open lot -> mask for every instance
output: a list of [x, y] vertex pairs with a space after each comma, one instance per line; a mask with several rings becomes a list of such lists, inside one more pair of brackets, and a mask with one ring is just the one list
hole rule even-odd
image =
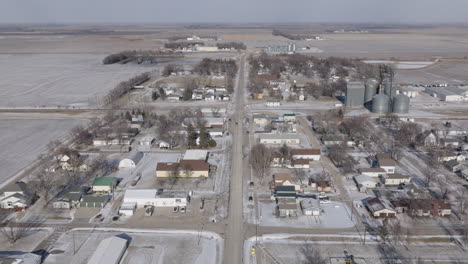
[[410, 84], [439, 84], [444, 83], [448, 84], [457, 85], [468, 84], [468, 77], [466, 73], [468, 69], [468, 61], [454, 62], [447, 61], [443, 61], [427, 68], [414, 70], [399, 70], [395, 76], [397, 83]]
[[105, 55], [87, 54], [15, 54], [13, 55], [0, 55], [0, 69], [3, 73], [3, 77], [0, 81], [0, 107], [6, 108], [55, 107], [61, 106], [76, 107], [83, 107], [96, 104], [96, 99], [104, 95], [118, 83], [128, 79], [139, 73], [153, 70], [157, 67], [130, 65], [103, 65], [102, 60]]
[[4, 118], [0, 117], [0, 166], [2, 169], [2, 174], [0, 178], [2, 184], [20, 170], [28, 166], [39, 154], [45, 150], [48, 142], [56, 139], [60, 139], [67, 134], [70, 129], [79, 124], [84, 124], [83, 120], [61, 119], [27, 119], [29, 118], [14, 119]]
[[154, 263], [166, 264], [167, 263], [189, 263], [200, 264], [219, 263], [222, 256], [222, 249], [223, 241], [218, 235], [206, 232], [186, 231], [182, 232], [172, 231], [150, 231], [126, 230], [94, 231], [90, 230], [74, 230], [63, 235], [58, 241], [55, 246], [57, 254], [50, 254], [44, 263], [84, 263], [92, 254], [101, 240], [108, 237], [117, 235], [127, 238], [130, 242], [126, 253], [121, 262], [125, 264]]

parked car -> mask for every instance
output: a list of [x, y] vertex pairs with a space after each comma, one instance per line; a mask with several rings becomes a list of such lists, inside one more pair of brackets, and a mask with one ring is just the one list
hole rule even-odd
[[173, 208], [173, 213], [177, 213], [179, 210], [179, 206], [178, 208], [177, 206]]
[[180, 210], [181, 213], [185, 213], [186, 211], [186, 207], [181, 207]]
[[322, 197], [324, 198], [319, 198], [319, 203], [322, 204], [330, 204], [331, 202], [329, 198], [327, 197]]
[[248, 201], [253, 201], [253, 197], [251, 196], [249, 196], [248, 199]]
[[154, 212], [154, 206], [146, 206], [145, 212], [145, 216], [152, 216], [152, 215]]

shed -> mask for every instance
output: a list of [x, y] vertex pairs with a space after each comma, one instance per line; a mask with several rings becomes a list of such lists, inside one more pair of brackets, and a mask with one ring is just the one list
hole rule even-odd
[[128, 240], [116, 236], [112, 236], [104, 239], [100, 242], [93, 254], [88, 261], [88, 264], [119, 264], [123, 255], [126, 251], [128, 246]]
[[364, 199], [363, 203], [364, 203], [366, 207], [374, 217], [378, 218], [385, 217], [383, 218], [390, 217], [394, 217], [396, 216], [396, 212], [392, 205], [389, 202], [376, 197], [372, 198]]
[[119, 169], [131, 169], [135, 168], [139, 161], [143, 158], [144, 154], [141, 152], [138, 151], [133, 153], [127, 158], [122, 159], [119, 163]]
[[136, 208], [136, 204], [134, 203], [126, 203], [124, 202], [119, 209], [119, 215], [126, 216], [133, 216], [134, 213]]
[[306, 198], [308, 199], [303, 199], [300, 203], [301, 208], [304, 215], [309, 216], [319, 216], [321, 211], [318, 200], [310, 198]]

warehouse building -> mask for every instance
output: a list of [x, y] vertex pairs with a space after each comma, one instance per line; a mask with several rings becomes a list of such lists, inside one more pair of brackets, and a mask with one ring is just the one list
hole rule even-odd
[[272, 145], [284, 145], [282, 144], [291, 145], [299, 145], [301, 141], [299, 136], [296, 134], [260, 134], [259, 137], [259, 141], [261, 144]]
[[426, 88], [426, 93], [430, 94], [432, 96], [441, 100], [442, 101], [462, 101], [468, 99], [468, 91], [460, 88], [451, 86], [452, 87], [432, 87]]
[[166, 207], [175, 207], [177, 206], [182, 207], [187, 206], [187, 200], [188, 194], [187, 192], [171, 191], [159, 191], [155, 189], [132, 189], [124, 191], [125, 193], [123, 201], [123, 205], [129, 206], [132, 204], [137, 208], [144, 208], [145, 206]]
[[126, 251], [128, 246], [128, 241], [125, 239], [117, 236], [114, 236], [103, 239], [100, 243], [88, 261], [88, 264], [119, 264], [123, 256]]

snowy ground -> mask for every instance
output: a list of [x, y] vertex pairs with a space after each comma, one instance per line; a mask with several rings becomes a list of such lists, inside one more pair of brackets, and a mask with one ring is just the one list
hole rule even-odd
[[103, 65], [102, 60], [105, 55], [87, 54], [16, 54], [12, 55], [0, 55], [0, 70], [3, 76], [0, 81], [0, 107], [8, 108], [23, 107], [49, 107], [66, 106], [85, 107], [94, 102], [96, 97], [101, 97], [121, 81], [126, 80], [140, 73], [158, 69], [162, 66], [141, 66], [133, 64], [123, 65]]
[[64, 119], [14, 119], [2, 118], [0, 115], [0, 168], [2, 168], [2, 173], [0, 177], [0, 186], [4, 185], [6, 180], [14, 176], [17, 172], [26, 167], [42, 152], [45, 151], [47, 143], [52, 140], [60, 139], [67, 134], [75, 126], [83, 123], [85, 121]]
[[57, 242], [55, 247], [57, 254], [52, 254], [48, 256], [44, 263], [67, 263], [72, 264], [85, 263], [93, 253], [100, 241], [105, 238], [117, 235], [130, 239], [130, 243], [121, 263], [125, 264], [156, 263], [164, 264], [189, 263], [199, 264], [220, 263], [222, 258], [223, 242], [221, 238], [216, 234], [207, 232], [189, 231], [178, 232], [176, 231], [158, 231], [123, 229], [108, 229], [108, 231], [86, 229], [84, 230], [74, 230], [63, 235]]
[[45, 230], [32, 230], [28, 231], [24, 237], [19, 239], [16, 243], [12, 244], [7, 241], [3, 235], [0, 236], [0, 253], [8, 251], [19, 252], [23, 251], [24, 252], [29, 252], [33, 250], [39, 243], [49, 235], [49, 231], [44, 229]]
[[[257, 238], [259, 244], [255, 245], [256, 241], [255, 237], [246, 241], [245, 246], [245, 263], [257, 263], [259, 259], [257, 258], [261, 253], [262, 263], [311, 263], [306, 256], [312, 251], [317, 250], [328, 263], [343, 263], [346, 256], [353, 255], [358, 264], [377, 264], [386, 263], [387, 257], [383, 256], [381, 249], [371, 236], [367, 240], [366, 245], [362, 245], [358, 236], [351, 234], [327, 235], [311, 235], [297, 236], [285, 234], [272, 234]], [[396, 246], [396, 252], [395, 257], [413, 261], [420, 256], [427, 263], [468, 263], [468, 258], [464, 250], [452, 243], [425, 243], [417, 242], [410, 245], [407, 250], [404, 246]], [[256, 255], [249, 254], [252, 246], [256, 248]], [[435, 246], [439, 250], [433, 250]], [[399, 262], [390, 262], [393, 263], [401, 263]]]

